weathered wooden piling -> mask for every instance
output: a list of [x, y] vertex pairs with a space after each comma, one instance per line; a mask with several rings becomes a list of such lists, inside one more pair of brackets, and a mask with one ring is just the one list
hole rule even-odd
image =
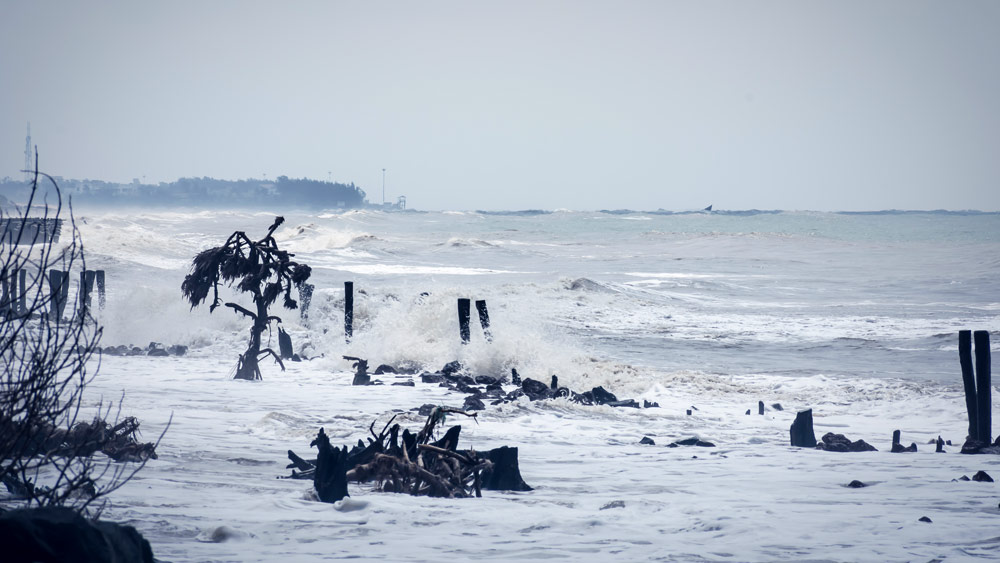
[[106, 304], [106, 287], [105, 283], [106, 279], [104, 270], [97, 270], [95, 278], [98, 296], [98, 306], [100, 310], [103, 310]]
[[461, 340], [463, 344], [468, 344], [470, 340], [471, 334], [470, 330], [471, 302], [469, 298], [458, 298], [458, 315], [460, 334]]
[[345, 309], [344, 316], [345, 338], [348, 343], [349, 343], [353, 335], [353, 315], [354, 293], [353, 282], [348, 281], [344, 283], [345, 289]]
[[27, 271], [23, 269], [18, 271], [18, 279], [17, 298], [18, 302], [17, 311], [20, 314], [26, 314], [28, 310], [27, 301], [28, 288], [27, 283]]
[[92, 303], [92, 294], [95, 283], [96, 275], [94, 271], [90, 270], [85, 270], [80, 273], [80, 291], [79, 300], [81, 316], [86, 316], [90, 311]]
[[758, 413], [759, 415], [763, 415], [765, 411], [764, 401], [759, 401], [758, 404]]
[[57, 321], [62, 319], [68, 301], [69, 279], [69, 272], [53, 269], [49, 271], [48, 279], [50, 295], [50, 317], [54, 317]]
[[12, 296], [13, 292], [10, 290], [7, 270], [5, 268], [0, 274], [0, 315], [6, 316], [10, 312]]
[[790, 428], [791, 446], [814, 448], [817, 444], [813, 428], [812, 409], [798, 412], [795, 419]]
[[972, 352], [972, 334], [970, 330], [960, 330], [959, 335], [959, 356], [962, 373], [969, 424], [968, 437], [974, 439], [978, 439], [978, 405], [976, 389], [976, 382], [973, 369]]
[[977, 396], [977, 417], [978, 440], [988, 444], [992, 442], [991, 421], [991, 362], [989, 338], [988, 331], [980, 330], [974, 332], [974, 336], [976, 363], [975, 367]]
[[475, 303], [476, 308], [485, 339], [488, 342], [492, 342], [492, 333], [490, 327], [490, 321], [486, 301], [484, 300], [477, 300]]

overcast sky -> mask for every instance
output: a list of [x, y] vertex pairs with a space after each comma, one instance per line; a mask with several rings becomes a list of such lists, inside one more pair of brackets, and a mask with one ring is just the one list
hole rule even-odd
[[25, 125], [30, 121], [44, 171], [66, 177], [156, 183], [194, 175], [230, 179], [288, 176], [355, 182], [379, 203], [385, 167], [387, 201], [406, 194], [410, 207], [425, 209], [628, 208], [685, 210], [713, 204], [722, 209], [1000, 209], [1000, 3], [990, 1], [728, 2], [615, 1], [295, 2], [3, 1], [0, 5], [0, 176], [17, 176], [24, 162]]

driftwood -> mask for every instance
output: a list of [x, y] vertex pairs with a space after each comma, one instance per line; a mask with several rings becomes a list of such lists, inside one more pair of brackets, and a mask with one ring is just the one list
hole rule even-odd
[[349, 481], [374, 483], [375, 490], [425, 496], [452, 498], [481, 497], [482, 489], [525, 491], [532, 490], [520, 476], [517, 458], [517, 448], [503, 447], [484, 452], [457, 449], [461, 426], [450, 427], [438, 441], [431, 441], [435, 430], [449, 414], [457, 414], [475, 419], [478, 414], [437, 406], [429, 415], [422, 429], [415, 434], [393, 423], [395, 414], [376, 435], [373, 422], [368, 429], [371, 435], [367, 444], [361, 441], [352, 449], [333, 447], [322, 428], [313, 443], [320, 450], [316, 461], [308, 461], [288, 450], [288, 456], [292, 463], [287, 466], [294, 471], [288, 478], [303, 479], [312, 478], [319, 498], [325, 502], [334, 502], [348, 495], [346, 485]]

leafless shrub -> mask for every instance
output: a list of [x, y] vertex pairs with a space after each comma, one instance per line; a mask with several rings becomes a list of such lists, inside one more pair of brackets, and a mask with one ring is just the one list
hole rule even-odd
[[[7, 227], [0, 241], [0, 279], [4, 280], [0, 305], [0, 480], [10, 494], [2, 503], [45, 506], [69, 506], [83, 512], [131, 479], [150, 457], [155, 458], [155, 444], [139, 444], [135, 439], [139, 423], [133, 418], [120, 419], [120, 402], [116, 411], [111, 403], [99, 405], [92, 419], [84, 414], [83, 391], [100, 369], [99, 344], [102, 330], [83, 300], [63, 304], [60, 291], [52, 291], [49, 271], [66, 272], [85, 268], [83, 245], [70, 208], [68, 221], [62, 222], [63, 200], [55, 179], [37, 170], [37, 155], [27, 203], [23, 207], [0, 211], [0, 225]], [[39, 179], [50, 182], [55, 201], [50, 205]], [[60, 243], [60, 224], [69, 231]], [[116, 459], [138, 463], [118, 463]], [[68, 274], [61, 283], [69, 283]]]

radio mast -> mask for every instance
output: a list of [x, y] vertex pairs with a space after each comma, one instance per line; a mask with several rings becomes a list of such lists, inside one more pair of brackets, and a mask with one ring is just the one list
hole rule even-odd
[[31, 180], [32, 175], [31, 170], [33, 170], [33, 164], [31, 156], [31, 144], [30, 121], [27, 125], [27, 130], [25, 150], [24, 178], [26, 182]]

